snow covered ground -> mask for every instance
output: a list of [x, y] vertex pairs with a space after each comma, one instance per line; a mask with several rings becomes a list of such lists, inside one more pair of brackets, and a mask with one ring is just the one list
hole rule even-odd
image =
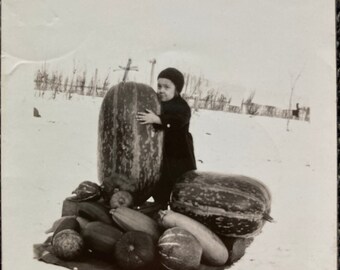
[[[335, 204], [336, 184], [328, 184], [335, 180], [327, 174], [332, 168], [324, 152], [325, 147], [322, 142], [316, 140], [317, 126], [312, 123], [297, 121], [290, 121], [291, 132], [286, 132], [286, 120], [220, 112], [200, 110], [192, 115], [191, 132], [193, 134], [198, 170], [241, 174], [257, 178], [266, 184], [270, 190], [273, 198], [271, 215], [276, 222], [266, 224], [262, 232], [247, 250], [246, 255], [231, 268], [235, 270], [254, 269], [266, 270], [309, 269], [336, 269]], [[15, 108], [9, 101], [7, 114], [4, 114], [3, 148], [2, 201], [2, 265], [4, 270], [19, 269], [27, 269], [42, 270], [63, 268], [42, 263], [33, 259], [32, 244], [44, 241], [46, 237], [44, 231], [60, 216], [62, 202], [81, 181], [86, 180], [96, 181], [96, 152], [98, 112], [102, 99], [98, 98], [74, 96], [73, 100], [66, 100], [60, 95], [57, 100], [34, 98], [32, 103], [26, 102], [24, 106]], [[42, 117], [33, 119], [33, 106], [37, 107]]]

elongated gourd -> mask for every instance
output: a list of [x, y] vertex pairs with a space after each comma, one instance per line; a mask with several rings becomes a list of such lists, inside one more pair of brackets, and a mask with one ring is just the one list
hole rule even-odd
[[136, 204], [139, 205], [146, 201], [152, 194], [154, 186], [159, 180], [162, 160], [163, 138], [163, 132], [157, 131], [150, 125], [141, 125], [136, 119], [137, 112], [143, 112], [147, 109], [151, 110], [157, 114], [160, 114], [160, 103], [154, 90], [149, 86], [144, 84], [132, 82], [125, 82], [114, 86], [108, 91], [103, 100], [100, 111], [98, 129], [98, 175], [99, 181], [103, 186], [103, 196], [108, 201], [111, 197], [115, 188], [130, 192], [132, 195]]
[[123, 234], [121, 231], [114, 227], [99, 221], [98, 221], [88, 223], [81, 233], [84, 239], [86, 246], [91, 249], [91, 250], [100, 254], [109, 255], [113, 255], [115, 244], [120, 238]]
[[141, 231], [147, 233], [156, 241], [160, 238], [160, 233], [157, 222], [148, 216], [135, 210], [125, 207], [117, 207], [119, 208], [109, 210], [112, 216], [113, 221], [125, 231]]
[[78, 205], [78, 215], [90, 221], [100, 221], [110, 225], [114, 224], [109, 213], [109, 209], [105, 208], [105, 206], [97, 202], [79, 202]]
[[160, 210], [159, 213], [159, 219], [158, 217], [159, 224], [165, 228], [179, 227], [184, 229], [188, 231], [195, 236], [200, 243], [203, 249], [202, 259], [209, 265], [214, 265], [218, 266], [223, 265], [227, 262], [228, 256], [228, 251], [227, 249], [219, 237], [209, 229], [207, 227], [191, 218], [171, 210]]

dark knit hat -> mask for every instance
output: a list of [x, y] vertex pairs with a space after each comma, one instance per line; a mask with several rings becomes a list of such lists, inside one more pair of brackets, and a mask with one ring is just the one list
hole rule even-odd
[[163, 78], [168, 79], [173, 82], [176, 88], [176, 91], [180, 94], [184, 85], [184, 77], [182, 73], [178, 70], [170, 67], [165, 69], [159, 73], [158, 78]]

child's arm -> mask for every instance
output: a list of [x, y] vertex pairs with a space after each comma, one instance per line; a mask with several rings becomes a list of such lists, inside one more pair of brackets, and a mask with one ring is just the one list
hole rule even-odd
[[137, 121], [138, 121], [142, 124], [156, 124], [161, 125], [162, 123], [160, 117], [153, 112], [153, 111], [146, 109], [145, 112], [138, 112], [136, 117]]
[[189, 123], [191, 115], [190, 108], [185, 108], [181, 107], [183, 108], [176, 108], [177, 110], [171, 113], [157, 115], [153, 112], [150, 110], [146, 110], [146, 112], [141, 112], [137, 113], [136, 119], [142, 124], [154, 124], [155, 129], [179, 129], [183, 127], [185, 125]]

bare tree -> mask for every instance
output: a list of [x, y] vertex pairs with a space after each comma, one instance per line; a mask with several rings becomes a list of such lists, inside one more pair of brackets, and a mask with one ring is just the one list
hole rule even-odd
[[109, 73], [108, 73], [104, 80], [102, 87], [103, 92], [104, 96], [105, 94], [109, 89]]
[[55, 99], [56, 97], [57, 91], [58, 75], [56, 71], [54, 71], [53, 73], [52, 71], [52, 76], [49, 82], [50, 89], [52, 92], [52, 98]]
[[86, 75], [86, 69], [83, 73], [82, 80], [81, 78], [80, 85], [80, 90], [82, 95], [84, 95], [85, 91]]
[[69, 79], [67, 76], [64, 81], [63, 88], [63, 92], [65, 92], [66, 94], [68, 87], [68, 83]]
[[98, 81], [98, 70], [96, 67], [95, 72], [93, 84], [93, 88], [94, 86], [92, 93], [92, 97], [94, 97], [98, 95], [97, 85]]
[[262, 107], [258, 104], [254, 103], [250, 103], [248, 107], [248, 114], [253, 115], [258, 115], [260, 107]]
[[[245, 100], [243, 99], [241, 103], [241, 113], [245, 114], [249, 114], [249, 110], [250, 108], [256, 92], [254, 89]], [[251, 109], [253, 113], [253, 110], [254, 108]]]
[[45, 91], [47, 91], [49, 80], [49, 75], [46, 70], [46, 69], [43, 70], [42, 79], [42, 84], [41, 91], [42, 89], [41, 96], [44, 97]]
[[87, 96], [90, 96], [94, 90], [94, 79], [92, 76], [89, 84], [88, 89], [86, 93]]
[[42, 79], [42, 72], [40, 70], [39, 68], [37, 72], [34, 80], [35, 84], [35, 88], [36, 90], [40, 90], [41, 89]]
[[76, 69], [75, 65], [74, 64], [72, 75], [71, 81], [69, 87], [67, 89], [66, 93], [66, 97], [69, 101], [72, 97], [72, 93], [74, 89], [73, 90], [74, 86], [74, 78], [77, 70]]
[[187, 94], [188, 84], [189, 86], [190, 74], [188, 73], [184, 75], [185, 79], [185, 82], [184, 89], [183, 93], [186, 94]]
[[228, 98], [222, 94], [221, 93], [219, 97], [217, 97], [217, 104], [216, 109], [222, 111], [224, 111], [226, 106], [228, 105], [229, 106], [231, 102], [231, 97]]
[[221, 96], [220, 94], [217, 98], [216, 96], [217, 103], [216, 106], [216, 110], [220, 110], [223, 111], [224, 109], [226, 98], [222, 93]]
[[61, 73], [58, 74], [58, 72], [56, 72], [56, 77], [57, 75], [55, 82], [53, 95], [53, 99], [55, 99], [57, 94], [62, 91], [62, 77], [63, 77]]
[[245, 101], [243, 102], [246, 104], [251, 104], [253, 100], [256, 93], [256, 92], [254, 89], [249, 95]]

